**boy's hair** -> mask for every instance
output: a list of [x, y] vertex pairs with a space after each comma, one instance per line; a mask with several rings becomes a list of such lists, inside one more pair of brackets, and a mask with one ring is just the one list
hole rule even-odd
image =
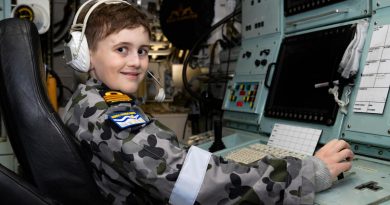
[[[131, 29], [136, 28], [141, 26], [145, 28], [149, 35], [150, 38], [151, 34], [151, 31], [148, 19], [146, 14], [142, 12], [138, 9], [131, 5], [124, 3], [103, 3], [93, 10], [89, 18], [86, 27], [85, 36], [86, 36], [89, 49], [93, 51], [97, 49], [97, 43], [111, 34], [118, 32], [124, 29]], [[82, 23], [86, 14], [91, 7], [97, 2], [95, 0], [89, 4], [91, 5], [86, 5], [81, 12], [77, 20], [77, 23]]]

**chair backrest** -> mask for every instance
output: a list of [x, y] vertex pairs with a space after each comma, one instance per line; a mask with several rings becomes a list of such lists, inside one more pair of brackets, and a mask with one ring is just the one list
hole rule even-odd
[[45, 73], [42, 57], [39, 35], [35, 26], [28, 21], [16, 19], [5, 19], [0, 22], [0, 98], [1, 110], [11, 144], [22, 169], [24, 177], [37, 187], [39, 191], [53, 199], [65, 204], [97, 204], [102, 203], [102, 198], [92, 177], [88, 163], [82, 156], [79, 148], [57, 114], [51, 106], [46, 94]]

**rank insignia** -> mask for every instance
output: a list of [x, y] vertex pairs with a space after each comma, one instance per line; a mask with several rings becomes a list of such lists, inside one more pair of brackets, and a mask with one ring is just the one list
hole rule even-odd
[[107, 104], [124, 103], [132, 103], [133, 101], [134, 100], [127, 95], [123, 93], [116, 91], [107, 91], [101, 94], [103, 98]]
[[122, 129], [130, 127], [135, 127], [133, 126], [141, 125], [146, 123], [146, 120], [142, 118], [140, 114], [135, 111], [129, 111], [125, 112], [119, 112], [111, 114], [108, 116], [110, 120], [120, 128]]

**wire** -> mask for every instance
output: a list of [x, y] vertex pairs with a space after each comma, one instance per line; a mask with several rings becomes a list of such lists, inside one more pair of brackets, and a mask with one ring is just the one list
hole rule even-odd
[[183, 141], [185, 138], [187, 124], [189, 120], [188, 117], [189, 119], [188, 115], [187, 115], [184, 125], [182, 136]]
[[192, 48], [189, 52], [184, 61], [183, 66], [182, 76], [183, 82], [184, 87], [189, 94], [198, 100], [201, 101], [202, 99], [201, 95], [193, 91], [190, 86], [188, 82], [187, 75], [187, 66], [191, 59], [193, 55], [193, 54], [204, 40], [206, 38], [210, 35], [209, 34], [217, 28], [236, 16], [236, 15], [241, 14], [241, 9], [236, 9], [230, 14], [215, 24], [197, 40]]

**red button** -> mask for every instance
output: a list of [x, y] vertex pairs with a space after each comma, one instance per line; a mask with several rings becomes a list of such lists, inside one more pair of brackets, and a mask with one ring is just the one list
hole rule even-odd
[[242, 107], [243, 105], [243, 103], [244, 102], [240, 101], [236, 103], [237, 108], [238, 107]]

